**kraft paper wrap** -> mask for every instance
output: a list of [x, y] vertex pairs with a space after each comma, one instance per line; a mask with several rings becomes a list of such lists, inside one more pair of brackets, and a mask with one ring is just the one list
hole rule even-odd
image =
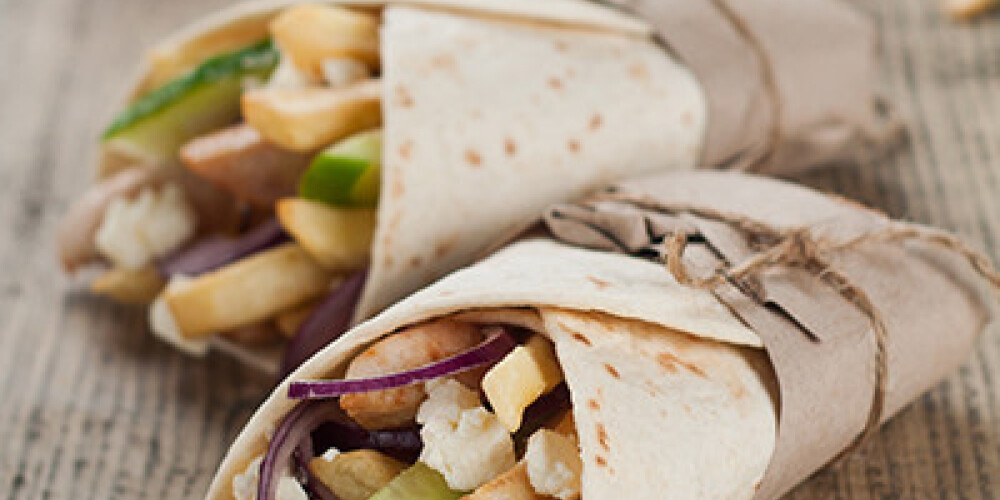
[[903, 128], [875, 89], [877, 66], [875, 33], [869, 21], [849, 5], [838, 0], [763, 1], [759, 0], [614, 0], [616, 4], [648, 21], [668, 48], [692, 69], [705, 90], [709, 116], [701, 165], [781, 174], [838, 161], [870, 161], [897, 145]]
[[[786, 183], [739, 174], [685, 173], [624, 182], [577, 204], [555, 206], [546, 213], [546, 224], [557, 238], [581, 246], [659, 259], [678, 250], [672, 243], [686, 239], [681, 263], [667, 261], [663, 273], [679, 264], [692, 280], [704, 279], [715, 295], [762, 338], [780, 385], [779, 431], [776, 448], [756, 498], [777, 498], [830, 461], [856, 446], [866, 430], [874, 429], [964, 361], [977, 338], [996, 315], [997, 297], [989, 282], [1000, 283], [988, 262], [948, 235], [919, 225], [897, 222], [861, 206]], [[773, 234], [809, 235], [800, 242], [825, 264], [780, 256], [744, 276], [712, 281], [709, 277], [772, 251], [779, 243]], [[871, 310], [859, 306], [848, 290], [870, 300]], [[875, 328], [885, 326], [884, 345], [880, 350]], [[833, 275], [843, 278], [843, 283], [828, 279]]]

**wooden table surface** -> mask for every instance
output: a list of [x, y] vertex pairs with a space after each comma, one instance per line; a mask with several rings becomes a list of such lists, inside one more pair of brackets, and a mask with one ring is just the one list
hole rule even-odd
[[[56, 268], [52, 236], [60, 214], [88, 183], [95, 140], [142, 49], [181, 24], [225, 4], [227, 0], [0, 0], [0, 461], [0, 496], [12, 499], [64, 499], [201, 498], [226, 447], [272, 382], [218, 355], [200, 361], [187, 358], [147, 336], [143, 313], [93, 298]], [[1000, 16], [988, 17], [970, 25], [956, 26], [941, 17], [937, 0], [855, 0], [883, 32], [884, 87], [910, 125], [910, 144], [901, 154], [876, 166], [824, 170], [802, 179], [809, 184], [851, 196], [900, 216], [956, 230], [996, 259], [1000, 258]], [[983, 500], [1000, 498], [1000, 332], [986, 335], [963, 368], [900, 414], [868, 446], [800, 486], [792, 498], [882, 499], [955, 498]]]

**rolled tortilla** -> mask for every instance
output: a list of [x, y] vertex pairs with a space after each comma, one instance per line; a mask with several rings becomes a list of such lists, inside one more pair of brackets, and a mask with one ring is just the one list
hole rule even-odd
[[[872, 107], [872, 33], [869, 25], [848, 7], [830, 0], [811, 0], [801, 9], [739, 1], [736, 19], [717, 1], [707, 10], [682, 1], [672, 7], [640, 2], [630, 6], [642, 18], [582, 0], [474, 0], [404, 0], [393, 2], [359, 0], [327, 3], [371, 9], [385, 7], [382, 43], [384, 146], [379, 220], [372, 246], [368, 281], [355, 315], [360, 321], [424, 285], [483, 254], [493, 241], [524, 229], [547, 203], [570, 199], [614, 179], [646, 173], [708, 166], [786, 171], [869, 150], [877, 139], [878, 119]], [[237, 48], [267, 35], [267, 23], [284, 8], [303, 2], [296, 0], [269, 0], [240, 4], [189, 27], [154, 48], [128, 96], [135, 96], [220, 50]], [[111, 175], [135, 161], [106, 150], [99, 164], [101, 175]], [[838, 82], [838, 91], [823, 90], [821, 100], [812, 94], [818, 82]], [[824, 23], [825, 30], [808, 32], [797, 28], [802, 20]], [[778, 27], [767, 14], [777, 9], [783, 13]], [[817, 67], [818, 53], [838, 62]], [[77, 230], [67, 239], [81, 240]]]
[[[891, 222], [876, 212], [790, 184], [738, 174], [681, 173], [620, 185], [612, 194], [626, 193], [645, 204], [612, 212], [581, 204], [589, 219], [562, 206], [552, 226], [557, 235], [606, 250], [589, 250], [546, 239], [520, 241], [396, 304], [325, 349], [285, 380], [259, 409], [232, 446], [213, 482], [207, 498], [232, 499], [232, 479], [266, 449], [269, 431], [297, 403], [285, 396], [292, 381], [342, 376], [348, 362], [366, 346], [407, 326], [442, 317], [488, 324], [507, 323], [529, 328], [552, 339], [570, 391], [583, 466], [583, 499], [610, 498], [626, 490], [630, 498], [657, 500], [667, 491], [678, 498], [777, 498], [849, 447], [863, 430], [873, 399], [873, 324], [829, 288], [797, 288], [792, 304], [780, 289], [796, 281], [764, 279], [763, 290], [784, 312], [753, 301], [746, 305], [717, 289], [681, 285], [661, 262], [620, 253], [652, 254], [660, 236], [694, 230], [717, 246], [725, 227], [687, 216], [678, 219], [650, 215], [645, 208], [670, 206], [704, 218], [707, 212], [742, 216], [748, 228], [754, 224], [821, 231], [884, 229], [887, 224], [920, 232], [927, 228]], [[936, 242], [876, 240], [837, 250], [832, 264], [870, 297], [887, 329], [883, 422], [961, 363], [977, 338], [997, 316], [995, 291], [958, 251]]]
[[[415, 0], [390, 3], [383, 11], [382, 56], [384, 156], [377, 232], [373, 243], [370, 276], [358, 313], [362, 318], [473, 258], [500, 235], [522, 228], [549, 202], [575, 196], [621, 175], [695, 166], [704, 135], [705, 113], [703, 92], [689, 71], [653, 42], [649, 25], [631, 16], [581, 0], [528, 1], [482, 0], [467, 2]], [[282, 9], [301, 2], [265, 1], [238, 5], [178, 33], [152, 50], [130, 97], [203, 60], [209, 51], [237, 47], [267, 36], [267, 23]], [[100, 176], [109, 176], [138, 160], [105, 149], [99, 164]], [[326, 2], [362, 8], [382, 7], [386, 2]], [[82, 239], [77, 229], [65, 239]], [[628, 76], [641, 68], [642, 78]]]

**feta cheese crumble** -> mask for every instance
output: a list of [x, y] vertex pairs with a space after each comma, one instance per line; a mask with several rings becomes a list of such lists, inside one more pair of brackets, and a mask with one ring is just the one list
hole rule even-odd
[[[236, 500], [256, 500], [256, 494], [258, 486], [260, 465], [264, 457], [259, 457], [252, 461], [244, 472], [236, 476], [232, 481], [233, 495]], [[309, 500], [307, 494], [299, 483], [290, 475], [286, 473], [279, 478], [275, 498], [277, 500]]]
[[140, 269], [150, 263], [154, 258], [162, 256], [175, 249], [194, 234], [197, 223], [195, 212], [189, 205], [180, 187], [174, 184], [166, 184], [161, 189], [145, 188], [133, 199], [121, 197], [114, 200], [109, 204], [97, 233], [95, 243], [99, 252], [118, 267], [134, 270]]
[[419, 460], [443, 475], [450, 488], [461, 491], [473, 490], [503, 473], [515, 465], [514, 443], [509, 433], [496, 416], [480, 406], [478, 394], [452, 379], [440, 379], [426, 383], [428, 398], [421, 406], [416, 418], [423, 425], [420, 434], [425, 446]]
[[[164, 298], [165, 293], [161, 293], [150, 306], [149, 310], [148, 321], [150, 329], [155, 336], [190, 355], [199, 357], [203, 356], [208, 352], [210, 345], [208, 339], [190, 339], [183, 336], [179, 329], [167, 303]], [[171, 278], [166, 290], [173, 290], [187, 283], [191, 279], [183, 276], [178, 275]]]
[[571, 438], [547, 429], [541, 429], [530, 436], [524, 457], [530, 482], [536, 492], [563, 500], [576, 499], [580, 497], [582, 464], [578, 447]]

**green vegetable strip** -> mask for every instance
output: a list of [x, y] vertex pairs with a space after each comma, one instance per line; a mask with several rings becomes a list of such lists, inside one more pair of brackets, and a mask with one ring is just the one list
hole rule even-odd
[[267, 39], [243, 49], [211, 58], [186, 75], [170, 82], [144, 95], [119, 114], [102, 136], [105, 141], [139, 122], [154, 116], [185, 96], [194, 88], [215, 82], [235, 75], [268, 77], [278, 63], [279, 53], [271, 40]]

